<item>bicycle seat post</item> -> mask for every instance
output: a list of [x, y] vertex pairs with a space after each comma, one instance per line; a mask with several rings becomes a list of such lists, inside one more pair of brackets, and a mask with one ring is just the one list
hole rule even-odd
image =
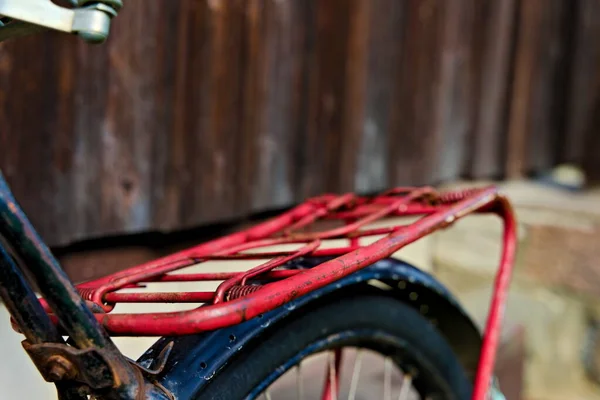
[[88, 43], [101, 43], [105, 41], [109, 34], [111, 19], [116, 16], [122, 5], [122, 0], [70, 0], [73, 8], [62, 7], [49, 0], [0, 0], [0, 41], [15, 37], [26, 35], [44, 30], [54, 30], [78, 35]]

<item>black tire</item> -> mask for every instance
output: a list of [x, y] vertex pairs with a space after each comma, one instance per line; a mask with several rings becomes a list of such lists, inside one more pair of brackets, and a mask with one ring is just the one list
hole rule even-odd
[[413, 384], [419, 392], [423, 392], [435, 399], [468, 400], [471, 394], [472, 386], [456, 356], [446, 341], [430, 322], [412, 308], [395, 299], [379, 295], [359, 295], [352, 298], [345, 298], [320, 305], [316, 308], [295, 312], [264, 335], [261, 339], [246, 346], [239, 355], [224, 367], [195, 399], [213, 399], [232, 400], [248, 398], [252, 390], [260, 386], [282, 366], [315, 343], [327, 338], [328, 348], [347, 346], [365, 347], [392, 357], [395, 361], [418, 371]]

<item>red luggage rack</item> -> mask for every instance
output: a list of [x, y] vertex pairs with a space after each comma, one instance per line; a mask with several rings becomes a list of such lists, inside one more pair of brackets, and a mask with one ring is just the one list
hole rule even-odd
[[[106, 330], [113, 336], [166, 336], [191, 334], [237, 324], [278, 307], [293, 299], [336, 281], [393, 254], [403, 247], [473, 212], [495, 213], [502, 218], [504, 225], [503, 249], [487, 323], [475, 385], [474, 399], [484, 399], [492, 374], [504, 305], [511, 274], [516, 244], [516, 225], [511, 206], [495, 187], [440, 193], [429, 187], [417, 188], [397, 188], [376, 196], [363, 197], [354, 194], [326, 195], [310, 199], [285, 213], [246, 230], [216, 239], [154, 261], [77, 286], [79, 291]], [[183, 292], [123, 293], [121, 289], [140, 288], [146, 283], [222, 281], [215, 292]], [[231, 272], [172, 273], [211, 260], [237, 260], [241, 259], [268, 259], [265, 263], [245, 271]], [[203, 307], [185, 311], [154, 313], [111, 313], [117, 303], [206, 303]], [[329, 256], [334, 258], [309, 269], [284, 269], [285, 264], [304, 256]], [[410, 224], [368, 229], [367, 225], [387, 217], [422, 216]], [[348, 245], [335, 248], [323, 248], [322, 242], [331, 239], [347, 239]], [[311, 231], [319, 221], [337, 222], [341, 226], [321, 231]], [[295, 250], [257, 251], [263, 246], [296, 245]], [[375, 235], [386, 235], [374, 243], [360, 246], [358, 239]], [[256, 278], [269, 282], [261, 285], [247, 283]]]

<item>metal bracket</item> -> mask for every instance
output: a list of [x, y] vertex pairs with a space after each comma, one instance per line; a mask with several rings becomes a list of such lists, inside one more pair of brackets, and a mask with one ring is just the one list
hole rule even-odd
[[113, 376], [109, 364], [104, 358], [100, 352], [95, 349], [90, 349], [82, 350], [63, 344], [52, 343], [32, 344], [23, 340], [22, 345], [31, 358], [45, 380], [49, 382], [57, 382], [63, 380], [70, 380], [82, 383], [93, 389], [103, 389], [113, 386]]
[[155, 381], [163, 371], [165, 367], [172, 350], [174, 346], [174, 342], [172, 341], [162, 349], [158, 356], [154, 359], [147, 359], [146, 362], [142, 363], [135, 362], [134, 360], [128, 360], [133, 364], [141, 371], [143, 375], [151, 381]]
[[92, 43], [100, 43], [106, 40], [109, 34], [111, 19], [116, 16], [122, 5], [122, 0], [71, 0], [71, 3], [78, 7], [72, 9], [59, 6], [55, 4], [50, 0], [0, 0], [0, 16], [4, 17], [0, 21], [0, 41], [15, 37], [22, 36], [48, 29], [69, 33], [76, 33], [86, 41]]

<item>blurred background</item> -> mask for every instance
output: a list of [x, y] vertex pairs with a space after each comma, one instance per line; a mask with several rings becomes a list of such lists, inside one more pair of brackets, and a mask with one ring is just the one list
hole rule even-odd
[[[600, 2], [593, 0], [205, 0], [156, 1], [126, 0], [106, 45], [90, 46], [73, 37], [50, 33], [0, 44], [0, 166], [20, 203], [75, 281], [88, 280], [241, 226], [316, 194], [349, 191], [370, 193], [394, 186], [431, 184], [449, 186], [494, 181], [514, 200], [521, 223], [521, 248], [509, 306], [499, 373], [513, 399], [600, 399], [595, 366], [597, 317], [600, 303], [600, 255], [598, 248], [600, 213], [600, 91]], [[422, 251], [423, 266], [455, 290], [475, 319], [483, 323], [498, 253], [500, 227], [488, 219], [476, 217], [428, 240]]]

